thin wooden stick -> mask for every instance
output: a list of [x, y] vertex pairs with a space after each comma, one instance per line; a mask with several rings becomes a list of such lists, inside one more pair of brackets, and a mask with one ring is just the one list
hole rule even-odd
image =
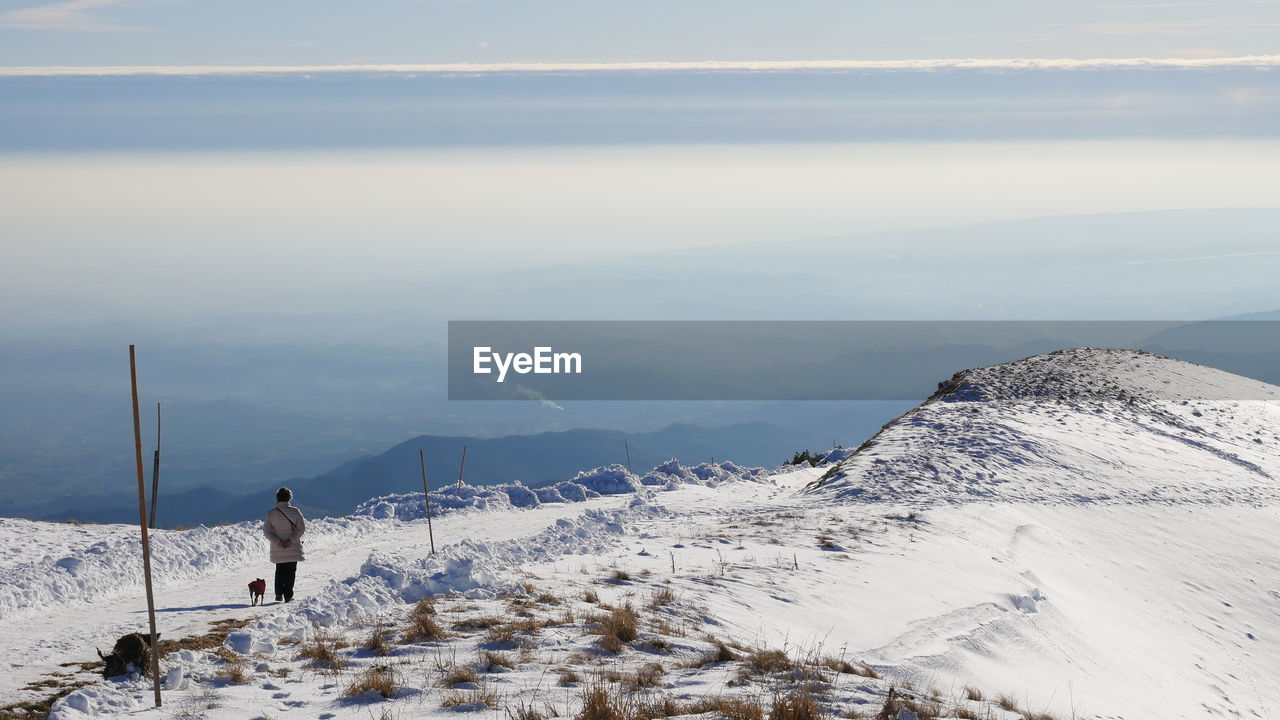
[[463, 481], [463, 475], [465, 467], [465, 463], [467, 452], [467, 445], [464, 444], [461, 460], [457, 488], [460, 489]]
[[425, 466], [425, 458], [422, 448], [419, 451], [423, 486], [424, 490], [425, 511], [428, 524], [431, 552], [434, 556], [435, 550], [432, 523], [429, 490]]
[[129, 349], [136, 465], [143, 564], [150, 630], [150, 648], [151, 670], [153, 678], [155, 707], [160, 707], [162, 703], [159, 670], [159, 653], [154, 598], [152, 584], [144, 471], [141, 444], [141, 436], [135, 353], [135, 346], [130, 344]]
[[160, 461], [161, 421], [160, 404], [156, 403], [156, 410], [157, 427], [156, 448], [154, 452], [153, 461], [152, 489], [149, 527], [153, 529], [156, 527], [156, 509], [158, 502], [158, 496]]
[[628, 472], [632, 472], [631, 465], [631, 460], [629, 452], [629, 445], [626, 439], [624, 439], [624, 447], [626, 450], [626, 455]]

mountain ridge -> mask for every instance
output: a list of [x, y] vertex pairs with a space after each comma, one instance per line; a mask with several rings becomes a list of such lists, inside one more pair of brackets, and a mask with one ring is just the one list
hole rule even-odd
[[853, 499], [897, 500], [926, 503], [1000, 499], [1039, 502], [1241, 502], [1259, 504], [1280, 498], [1276, 400], [1280, 400], [1280, 388], [1210, 368], [1141, 351], [1076, 347], [993, 366], [962, 371], [942, 383], [928, 401], [890, 422], [859, 448], [829, 457], [835, 464], [807, 489]]

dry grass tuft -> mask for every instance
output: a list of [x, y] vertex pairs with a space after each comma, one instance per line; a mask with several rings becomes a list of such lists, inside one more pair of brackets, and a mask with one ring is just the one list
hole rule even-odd
[[717, 716], [733, 720], [764, 720], [765, 710], [759, 699], [754, 697], [735, 697], [713, 696], [692, 701], [683, 707], [680, 714], [699, 714], [709, 712], [715, 712]]
[[432, 602], [429, 598], [420, 601], [412, 608], [408, 616], [406, 625], [402, 631], [402, 643], [438, 641], [449, 637], [448, 633], [441, 628], [434, 618], [436, 611]]
[[468, 683], [476, 684], [480, 682], [480, 677], [478, 673], [474, 668], [464, 665], [454, 665], [445, 673], [440, 683], [442, 687], [451, 688], [461, 684]]
[[545, 627], [555, 624], [555, 621], [540, 621], [534, 618], [525, 618], [508, 623], [491, 627], [486, 634], [487, 642], [510, 645], [516, 644], [529, 636], [537, 634]]
[[781, 650], [757, 649], [746, 658], [746, 668], [753, 674], [767, 674], [781, 672], [792, 669], [793, 664], [790, 658]]
[[665, 669], [659, 664], [653, 662], [635, 670], [627, 679], [627, 685], [633, 692], [649, 688], [664, 687], [662, 677], [665, 673]]
[[558, 714], [553, 706], [545, 703], [543, 709], [536, 708], [533, 704], [520, 700], [516, 706], [508, 705], [505, 708], [509, 720], [546, 720], [547, 718], [558, 717]]
[[337, 652], [346, 645], [338, 638], [328, 635], [317, 633], [311, 643], [302, 645], [298, 653], [298, 657], [310, 659], [309, 666], [323, 670], [336, 671], [346, 666], [348, 662]]
[[980, 702], [984, 700], [984, 695], [980, 689], [972, 686], [966, 686], [964, 689], [964, 695], [966, 699], [971, 701]]
[[456, 630], [469, 631], [487, 630], [502, 625], [505, 621], [500, 616], [492, 615], [469, 618], [453, 623], [452, 628]]
[[395, 687], [395, 674], [393, 668], [383, 665], [376, 665], [370, 667], [355, 677], [352, 681], [342, 692], [342, 697], [353, 697], [362, 695], [372, 690], [385, 698], [391, 698], [396, 694]]
[[379, 622], [373, 626], [368, 637], [361, 646], [364, 649], [378, 657], [384, 657], [390, 654], [392, 649], [389, 639], [391, 632], [390, 628], [386, 624]]
[[516, 667], [516, 661], [506, 654], [490, 651], [483, 651], [480, 655], [480, 664], [483, 672], [495, 672], [498, 668], [502, 668], [513, 671]]
[[583, 678], [575, 671], [571, 669], [564, 669], [560, 671], [556, 686], [565, 687], [581, 683]]
[[613, 695], [602, 685], [598, 683], [593, 683], [585, 689], [582, 695], [582, 706], [574, 720], [628, 720], [628, 713], [621, 699]]
[[[940, 699], [934, 699], [914, 698], [891, 687], [888, 696], [877, 717], [897, 718], [905, 710], [912, 712], [921, 720], [933, 720], [943, 715], [944, 711]], [[953, 709], [951, 717], [958, 717]]]
[[653, 591], [650, 599], [649, 606], [655, 608], [664, 606], [675, 602], [676, 598], [674, 592], [668, 587], [664, 586]]
[[718, 641], [714, 641], [714, 648], [698, 658], [680, 663], [677, 667], [688, 668], [699, 668], [708, 664], [724, 662], [730, 662], [738, 660], [740, 657], [724, 644]]
[[583, 600], [588, 603], [594, 604], [598, 604], [600, 601], [598, 594], [594, 589], [586, 589], [583, 594]]
[[[742, 696], [737, 697], [707, 696], [684, 702], [664, 693], [637, 692], [623, 684], [609, 686], [602, 682], [608, 679], [605, 675], [597, 675], [593, 681], [583, 688], [581, 695], [582, 703], [580, 711], [575, 716], [575, 720], [658, 720], [662, 718], [710, 713], [728, 720], [765, 720], [766, 712], [758, 698]], [[778, 720], [804, 720], [801, 718], [781, 718]]]
[[479, 704], [491, 708], [499, 707], [499, 698], [496, 689], [484, 683], [480, 683], [476, 689], [472, 690], [454, 689], [444, 695], [441, 701], [441, 707], [455, 707]]
[[616, 654], [621, 652], [625, 645], [637, 639], [638, 635], [638, 616], [629, 604], [615, 609], [599, 620], [597, 633], [601, 635], [600, 647], [606, 651]]
[[245, 684], [249, 682], [250, 677], [245, 667], [243, 660], [237, 656], [233, 661], [227, 661], [225, 665], [217, 671], [215, 675], [216, 679], [226, 682], [236, 684]]
[[803, 683], [799, 688], [784, 694], [776, 694], [773, 698], [771, 709], [769, 715], [770, 720], [826, 720], [827, 712], [815, 698], [808, 685]]

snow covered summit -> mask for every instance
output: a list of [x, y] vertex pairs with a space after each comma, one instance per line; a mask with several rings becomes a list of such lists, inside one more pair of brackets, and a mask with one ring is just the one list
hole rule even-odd
[[1280, 496], [1280, 388], [1218, 370], [1140, 351], [1081, 348], [1060, 351], [999, 365], [962, 371], [943, 383], [929, 400], [891, 423], [809, 486], [811, 490], [850, 499], [922, 501], [1008, 500], [1067, 503], [1092, 502], [1265, 503]]

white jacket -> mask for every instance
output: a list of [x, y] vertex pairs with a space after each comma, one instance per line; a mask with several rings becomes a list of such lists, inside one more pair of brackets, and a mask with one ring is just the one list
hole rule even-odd
[[[305, 520], [299, 509], [293, 506], [288, 501], [276, 502], [275, 507], [267, 513], [263, 527], [263, 533], [270, 543], [270, 560], [274, 563], [304, 561], [302, 536], [305, 531]], [[289, 548], [282, 545], [286, 541], [291, 541]]]

